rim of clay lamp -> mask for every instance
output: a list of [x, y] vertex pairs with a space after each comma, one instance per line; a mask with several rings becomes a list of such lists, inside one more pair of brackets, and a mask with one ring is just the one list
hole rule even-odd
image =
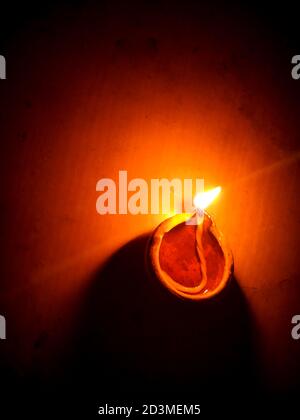
[[212, 217], [205, 211], [204, 214], [211, 222], [209, 230], [216, 239], [222, 251], [224, 258], [224, 266], [223, 275], [221, 280], [216, 288], [206, 293], [201, 292], [193, 294], [192, 289], [194, 288], [185, 286], [175, 281], [161, 268], [159, 256], [161, 243], [164, 235], [176, 226], [190, 219], [194, 215], [190, 213], [177, 214], [167, 219], [160, 223], [153, 233], [150, 239], [148, 250], [151, 268], [158, 279], [162, 282], [164, 286], [174, 294], [188, 300], [202, 300], [212, 298], [221, 292], [229, 282], [232, 276], [234, 268], [232, 253], [226, 242], [222, 233], [218, 230]]

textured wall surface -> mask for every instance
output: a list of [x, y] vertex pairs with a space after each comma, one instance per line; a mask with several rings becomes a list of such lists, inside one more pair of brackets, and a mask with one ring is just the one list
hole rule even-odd
[[[205, 326], [201, 308], [180, 306], [174, 301], [165, 305], [178, 317], [176, 327], [168, 325], [161, 301], [170, 299], [161, 290], [151, 297], [141, 289], [148, 280], [142, 273], [134, 282], [128, 266], [143, 255], [143, 242], [133, 250], [125, 244], [154, 229], [164, 216], [100, 215], [96, 213], [96, 182], [103, 177], [117, 178], [119, 170], [127, 169], [129, 178], [204, 178], [207, 187], [221, 185], [224, 191], [210, 209], [219, 228], [226, 236], [234, 255], [236, 281], [250, 320], [251, 353], [260, 384], [265, 388], [286, 391], [297, 386], [300, 371], [299, 358], [300, 342], [291, 339], [291, 317], [300, 312], [299, 251], [300, 246], [299, 191], [300, 164], [299, 121], [300, 82], [291, 78], [291, 57], [296, 53], [288, 38], [262, 14], [233, 7], [204, 7], [195, 3], [145, 2], [141, 4], [107, 3], [83, 5], [79, 2], [53, 8], [24, 20], [9, 36], [4, 52], [7, 60], [7, 80], [0, 82], [2, 171], [1, 215], [3, 240], [0, 291], [0, 311], [7, 319], [7, 340], [0, 343], [1, 360], [11, 378], [62, 378], [76, 349], [81, 348], [78, 340], [97, 350], [99, 361], [107, 357], [127, 378], [133, 370], [141, 384], [162, 371], [157, 366], [168, 366], [165, 374], [182, 384], [193, 373], [175, 369], [186, 362], [186, 355], [196, 358], [193, 341], [204, 346], [214, 376], [223, 371], [221, 354], [223, 343], [232, 363], [239, 353], [237, 341], [231, 346], [225, 332], [213, 340], [215, 360], [208, 344], [210, 335], [227, 309], [224, 303], [209, 309], [212, 330]], [[171, 351], [185, 335], [185, 326], [179, 322], [200, 315], [186, 335], [189, 344], [181, 345], [182, 354], [168, 364], [168, 357], [147, 349], [149, 335]], [[98, 311], [86, 317], [89, 296], [96, 283], [102, 284], [92, 299]], [[98, 327], [104, 335], [105, 345], [99, 344], [93, 335]], [[117, 258], [113, 268], [108, 275], [107, 260]], [[230, 323], [235, 315], [231, 308], [227, 329], [230, 338]], [[120, 258], [116, 257], [121, 247], [126, 251]], [[96, 328], [89, 332], [91, 319]], [[75, 362], [68, 367], [74, 372]], [[151, 312], [157, 305], [159, 313]], [[155, 327], [165, 323], [158, 332]], [[143, 315], [145, 304], [149, 311]]]

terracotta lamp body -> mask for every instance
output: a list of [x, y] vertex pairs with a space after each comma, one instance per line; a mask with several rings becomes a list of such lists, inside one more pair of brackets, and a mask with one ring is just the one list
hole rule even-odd
[[220, 293], [228, 283], [233, 273], [233, 259], [232, 254], [225, 241], [223, 236], [218, 230], [211, 216], [203, 211], [201, 220], [197, 221], [197, 212], [193, 214], [179, 214], [167, 219], [160, 224], [153, 233], [150, 240], [148, 250], [148, 258], [151, 270], [160, 281], [173, 293], [182, 298], [196, 300], [208, 299]]

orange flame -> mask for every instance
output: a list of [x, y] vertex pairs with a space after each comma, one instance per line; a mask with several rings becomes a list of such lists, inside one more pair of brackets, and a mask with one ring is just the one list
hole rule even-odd
[[211, 190], [205, 192], [197, 193], [193, 201], [196, 208], [202, 210], [206, 209], [211, 203], [219, 194], [221, 191], [221, 187], [219, 186]]

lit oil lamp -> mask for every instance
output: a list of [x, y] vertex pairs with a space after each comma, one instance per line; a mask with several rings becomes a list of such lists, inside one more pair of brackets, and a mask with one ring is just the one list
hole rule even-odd
[[151, 270], [160, 281], [173, 293], [183, 298], [195, 300], [199, 300], [211, 298], [221, 292], [229, 281], [233, 273], [233, 259], [231, 251], [226, 244], [222, 234], [218, 230], [213, 219], [205, 210], [210, 203], [215, 199], [222, 189], [218, 187], [213, 190], [197, 194], [194, 200], [195, 212], [178, 214], [165, 220], [156, 228], [149, 242], [148, 255]]

